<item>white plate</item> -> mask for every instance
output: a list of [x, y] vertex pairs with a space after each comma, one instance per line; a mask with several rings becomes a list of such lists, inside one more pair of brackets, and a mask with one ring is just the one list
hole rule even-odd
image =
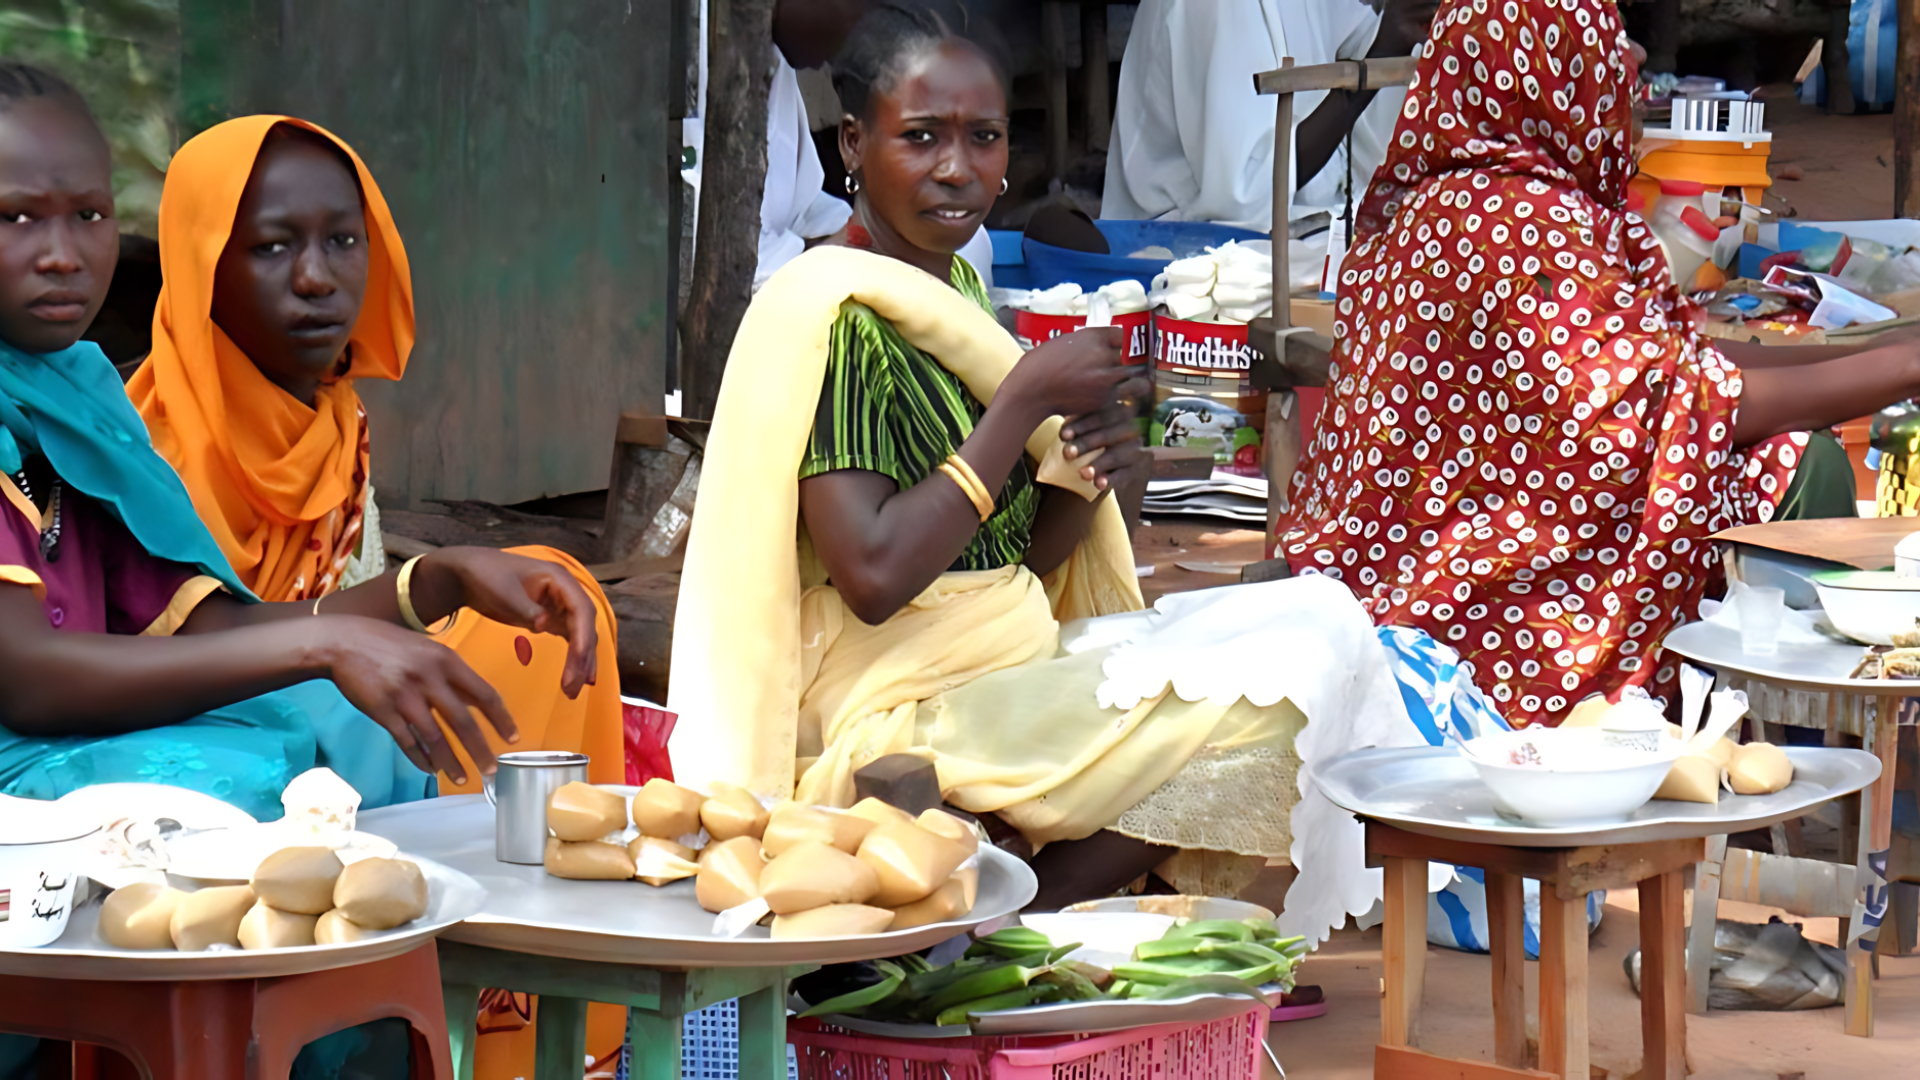
[[1023, 915], [1020, 920], [1023, 925], [1047, 936], [1056, 946], [1080, 942], [1082, 947], [1063, 957], [1108, 968], [1131, 959], [1135, 947], [1142, 942], [1160, 939], [1173, 924], [1174, 916], [1136, 912], [1069, 912]]
[[[926, 948], [1023, 908], [1037, 892], [1037, 880], [1026, 864], [996, 848], [983, 844], [980, 884], [974, 909], [963, 919], [902, 931], [848, 938], [772, 940], [765, 927], [753, 927], [738, 939], [712, 937], [713, 915], [697, 905], [693, 878], [657, 888], [635, 881], [575, 881], [549, 877], [542, 867], [500, 863], [495, 857], [494, 812], [483, 796], [451, 796], [359, 813], [358, 824], [397, 843], [404, 852], [426, 855], [472, 875], [489, 893], [485, 909], [447, 934], [449, 940], [531, 954], [651, 966], [717, 967], [846, 962], [896, 956]], [[608, 789], [631, 795], [633, 787], [607, 785]]]
[[[268, 856], [287, 847], [311, 845], [314, 841], [303, 831], [295, 831], [280, 821], [182, 835], [166, 842], [167, 874], [188, 886], [249, 883], [256, 868]], [[334, 849], [346, 863], [369, 857], [393, 857], [397, 852], [396, 844], [358, 829]]]
[[1595, 844], [1621, 844], [1710, 836], [1759, 828], [1800, 816], [1821, 803], [1862, 789], [1880, 776], [1880, 760], [1866, 751], [1834, 748], [1784, 748], [1795, 770], [1793, 783], [1773, 795], [1737, 796], [1723, 793], [1717, 805], [1653, 799], [1617, 824], [1539, 827], [1513, 822], [1496, 812], [1492, 793], [1453, 746], [1358, 750], [1311, 767], [1313, 780], [1332, 802], [1346, 810], [1415, 833], [1465, 841], [1524, 847], [1565, 847]]
[[354, 943], [250, 951], [194, 952], [127, 950], [106, 943], [98, 934], [99, 904], [90, 904], [72, 913], [64, 934], [52, 944], [38, 949], [0, 950], [0, 974], [107, 981], [201, 980], [276, 977], [368, 963], [404, 954], [482, 909], [487, 891], [470, 876], [429, 859], [407, 856], [420, 866], [427, 879], [430, 897], [428, 913], [410, 923]]

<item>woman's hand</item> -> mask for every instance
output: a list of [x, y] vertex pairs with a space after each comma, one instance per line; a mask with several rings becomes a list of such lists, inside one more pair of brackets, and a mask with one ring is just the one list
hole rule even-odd
[[463, 745], [482, 775], [494, 772], [495, 758], [471, 711], [477, 708], [506, 743], [517, 742], [519, 733], [498, 694], [453, 651], [423, 635], [375, 619], [341, 616], [316, 619], [309, 625], [321, 635], [319, 660], [346, 699], [387, 731], [414, 765], [426, 772], [444, 772], [456, 783], [466, 782], [465, 772], [435, 718], [436, 712]]
[[1096, 411], [1068, 419], [1061, 431], [1061, 438], [1066, 444], [1064, 455], [1071, 462], [1100, 450], [1097, 456], [1080, 470], [1083, 479], [1091, 480], [1102, 490], [1121, 484], [1143, 469], [1150, 469], [1150, 457], [1142, 447], [1137, 419], [1139, 404], [1152, 394], [1151, 382], [1142, 374], [1134, 374], [1116, 386], [1113, 400]]
[[1118, 327], [1082, 329], [1042, 343], [1023, 356], [1003, 382], [993, 401], [996, 407], [1009, 402], [1030, 410], [1035, 425], [1050, 415], [1079, 416], [1099, 410], [1115, 398], [1118, 386], [1133, 376], [1135, 370], [1122, 366], [1125, 332]]
[[422, 620], [431, 624], [464, 606], [493, 621], [539, 633], [553, 633], [566, 639], [569, 646], [561, 687], [568, 698], [576, 698], [583, 687], [597, 681], [597, 644], [596, 607], [570, 572], [555, 563], [481, 547], [451, 547], [434, 550], [417, 565], [410, 585], [415, 610]]

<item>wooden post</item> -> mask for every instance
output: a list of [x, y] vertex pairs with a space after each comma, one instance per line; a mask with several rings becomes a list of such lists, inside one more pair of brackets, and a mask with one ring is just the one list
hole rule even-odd
[[1540, 1040], [1539, 1070], [1574, 1080], [1589, 1076], [1588, 1003], [1588, 927], [1585, 895], [1565, 900], [1543, 882], [1540, 898], [1539, 1036]]
[[1411, 1047], [1417, 1044], [1427, 942], [1427, 861], [1418, 859], [1390, 856], [1383, 859], [1385, 881], [1383, 939], [1384, 996], [1381, 1007], [1383, 1045], [1394, 1047]]
[[1899, 0], [1897, 18], [1899, 31], [1895, 74], [1896, 82], [1894, 115], [1895, 163], [1894, 214], [1898, 217], [1920, 217], [1920, 171], [1916, 170], [1916, 153], [1920, 153], [1920, 0]]
[[1046, 112], [1047, 166], [1050, 178], [1064, 179], [1068, 162], [1068, 85], [1064, 28], [1064, 0], [1044, 0], [1041, 11], [1042, 56], [1047, 98]]
[[1515, 875], [1486, 872], [1485, 880], [1492, 972], [1492, 992], [1494, 1027], [1494, 1062], [1499, 1065], [1514, 1068], [1525, 1068], [1527, 1063], [1526, 1010], [1524, 990], [1525, 936], [1524, 879]]
[[1107, 150], [1111, 132], [1109, 46], [1106, 3], [1102, 2], [1082, 2], [1081, 7], [1082, 70], [1087, 116], [1087, 150]]
[[704, 120], [705, 142], [694, 261], [682, 338], [682, 412], [686, 417], [711, 420], [729, 349], [749, 302], [757, 263], [760, 214], [766, 175], [766, 119], [772, 67], [770, 54], [773, 0], [710, 0], [708, 36], [709, 92]]
[[1686, 1080], [1685, 1016], [1685, 935], [1683, 925], [1683, 880], [1681, 871], [1671, 871], [1642, 880], [1638, 886], [1640, 901], [1641, 977], [1640, 988], [1643, 1037], [1643, 1080]]

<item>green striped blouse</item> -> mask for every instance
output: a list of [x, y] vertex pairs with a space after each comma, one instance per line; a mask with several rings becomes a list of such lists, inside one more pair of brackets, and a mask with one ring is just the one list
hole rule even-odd
[[[968, 437], [986, 408], [934, 358], [911, 345], [887, 322], [865, 305], [847, 302], [835, 322], [829, 344], [829, 360], [810, 442], [799, 471], [802, 479], [837, 470], [865, 470], [887, 475], [905, 491], [933, 473]], [[997, 499], [995, 512], [979, 529], [951, 570], [990, 570], [1024, 560], [1040, 498], [1024, 455], [1013, 469]], [[992, 311], [984, 286], [966, 259], [954, 258], [951, 284], [969, 299]]]

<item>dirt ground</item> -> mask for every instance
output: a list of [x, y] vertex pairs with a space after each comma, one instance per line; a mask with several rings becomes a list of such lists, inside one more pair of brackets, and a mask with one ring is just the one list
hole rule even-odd
[[[1911, 1076], [1920, 1042], [1920, 957], [1884, 958], [1876, 988], [1876, 1032], [1870, 1040], [1843, 1035], [1841, 1007], [1798, 1013], [1715, 1012], [1688, 1019], [1688, 1064], [1697, 1080], [1837, 1080], [1868, 1076]], [[1378, 928], [1367, 932], [1342, 931], [1304, 962], [1300, 982], [1322, 985], [1331, 1007], [1326, 1017], [1273, 1025], [1268, 1041], [1292, 1080], [1360, 1080], [1371, 1076], [1373, 1048], [1379, 1037], [1381, 942]], [[1593, 1080], [1628, 1080], [1641, 1069], [1639, 1001], [1624, 973], [1623, 959], [1638, 946], [1637, 896], [1631, 892], [1610, 893], [1600, 929], [1593, 935], [1589, 957], [1589, 1022]], [[1419, 1048], [1437, 1054], [1491, 1062], [1490, 958], [1429, 946]], [[1837, 919], [1800, 920], [1768, 908], [1728, 901], [1720, 904], [1720, 918], [1759, 923], [1776, 914], [1800, 923], [1811, 939], [1835, 944]], [[1527, 964], [1529, 1034], [1537, 1030], [1537, 964]]]

